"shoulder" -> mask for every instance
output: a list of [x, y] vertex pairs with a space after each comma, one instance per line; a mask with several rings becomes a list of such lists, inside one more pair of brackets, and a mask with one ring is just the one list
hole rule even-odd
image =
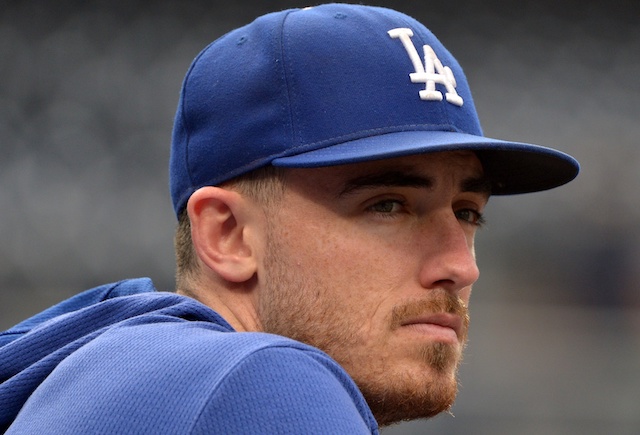
[[240, 334], [251, 340], [265, 340], [266, 346], [254, 346], [231, 366], [203, 404], [202, 412], [194, 427], [194, 433], [216, 433], [222, 431], [229, 433], [374, 433], [377, 426], [362, 395], [346, 372], [331, 358], [319, 350], [291, 340], [265, 334]]
[[[78, 433], [109, 428], [119, 430], [207, 433], [274, 433], [309, 429], [314, 432], [369, 433], [376, 427], [366, 403], [352, 380], [336, 362], [319, 350], [284, 337], [260, 333], [240, 333], [222, 330], [218, 324], [204, 321], [167, 320], [154, 323], [132, 321], [107, 331], [64, 360], [30, 400], [34, 410], [46, 402], [48, 411], [43, 421], [63, 427], [78, 425], [79, 430], [67, 433]], [[93, 415], [93, 420], [86, 420], [85, 415]]]

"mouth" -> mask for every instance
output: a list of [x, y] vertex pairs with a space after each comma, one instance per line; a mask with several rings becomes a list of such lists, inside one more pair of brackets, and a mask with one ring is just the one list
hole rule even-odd
[[410, 318], [400, 323], [400, 327], [415, 332], [426, 335], [431, 339], [436, 341], [451, 342], [457, 343], [462, 340], [463, 330], [463, 322], [461, 317], [453, 314], [443, 313], [429, 314]]

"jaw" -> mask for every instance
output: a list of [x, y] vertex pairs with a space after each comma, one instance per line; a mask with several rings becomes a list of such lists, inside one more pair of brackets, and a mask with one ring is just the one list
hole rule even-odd
[[454, 345], [435, 342], [422, 345], [420, 349], [415, 349], [403, 358], [399, 358], [399, 353], [391, 351], [381, 355], [347, 362], [340, 362], [357, 384], [368, 403], [379, 425], [384, 426], [402, 421], [432, 417], [451, 408], [455, 400], [458, 389], [458, 368], [461, 358], [462, 344]]

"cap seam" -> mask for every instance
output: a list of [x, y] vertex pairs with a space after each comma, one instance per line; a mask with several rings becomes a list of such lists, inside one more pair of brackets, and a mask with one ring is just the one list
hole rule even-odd
[[286, 119], [283, 119], [283, 126], [284, 130], [289, 132], [291, 143], [295, 143], [296, 131], [296, 126], [294, 125], [293, 102], [293, 92], [288, 70], [289, 62], [285, 48], [285, 28], [286, 22], [290, 15], [297, 10], [291, 10], [286, 12], [281, 25], [279, 46], [282, 62], [282, 73], [284, 92], [286, 101], [282, 103], [284, 105], [283, 109], [288, 118], [288, 127]]
[[[327, 139], [311, 143], [298, 145], [282, 152], [262, 157], [251, 161], [243, 166], [211, 178], [200, 184], [207, 185], [214, 185], [222, 180], [230, 179], [252, 170], [271, 163], [275, 160], [280, 158], [293, 156], [307, 152], [310, 152], [333, 145], [339, 145], [348, 142], [375, 136], [380, 135], [383, 130], [385, 132], [381, 134], [388, 134], [407, 131], [430, 131], [441, 132], [445, 131], [463, 133], [450, 125], [442, 124], [431, 124], [427, 125], [423, 124], [416, 124], [412, 125], [406, 125], [393, 129], [384, 128], [365, 130], [352, 135], [346, 135]], [[293, 150], [298, 150], [301, 148], [310, 148], [296, 153], [289, 153]], [[424, 127], [418, 129], [406, 127]], [[443, 130], [446, 126], [449, 130]]]
[[[351, 134], [329, 138], [314, 142], [290, 146], [285, 152], [283, 152], [269, 157], [273, 159], [299, 154], [303, 152], [308, 152], [333, 145], [338, 145], [347, 142], [361, 139], [382, 134], [410, 131], [432, 131], [466, 133], [449, 124], [411, 124], [389, 127], [378, 128], [359, 131]], [[305, 151], [292, 152], [300, 149], [305, 147]]]
[[193, 189], [194, 185], [189, 155], [191, 134], [191, 127], [188, 122], [186, 115], [188, 109], [187, 104], [187, 82], [191, 79], [193, 71], [197, 63], [210, 48], [220, 37], [207, 46], [204, 50], [202, 50], [192, 63], [187, 73], [183, 82], [182, 95], [182, 99], [181, 106], [182, 104], [181, 116], [185, 139], [185, 148], [184, 153], [186, 170], [189, 186], [189, 190]]

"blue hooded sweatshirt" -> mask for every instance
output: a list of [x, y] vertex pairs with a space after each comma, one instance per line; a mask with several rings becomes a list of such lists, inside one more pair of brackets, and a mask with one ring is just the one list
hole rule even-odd
[[238, 333], [215, 311], [193, 299], [172, 293], [157, 292], [149, 279], [141, 278], [97, 287], [64, 301], [0, 334], [0, 433], [17, 434], [160, 433], [164, 434], [245, 433], [378, 433], [377, 425], [362, 395], [346, 372], [326, 354], [314, 348], [284, 337], [262, 333]]

